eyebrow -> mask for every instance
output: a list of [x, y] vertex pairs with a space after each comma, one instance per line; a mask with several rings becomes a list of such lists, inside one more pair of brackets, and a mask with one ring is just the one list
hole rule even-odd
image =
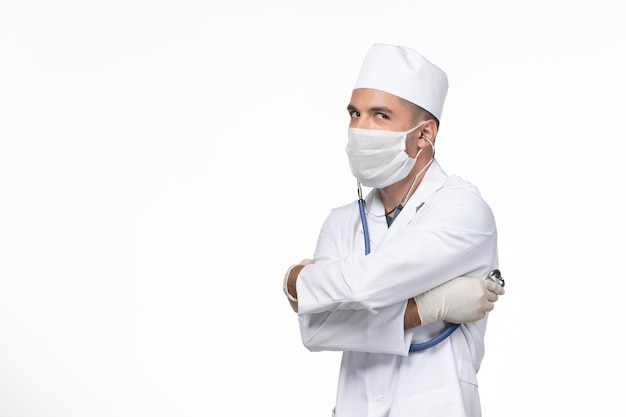
[[[372, 107], [367, 110], [370, 112], [378, 112], [389, 113], [393, 113], [393, 111], [389, 108], [382, 106], [378, 106], [376, 107]], [[350, 104], [346, 107], [348, 111], [358, 111], [358, 109], [357, 108]]]

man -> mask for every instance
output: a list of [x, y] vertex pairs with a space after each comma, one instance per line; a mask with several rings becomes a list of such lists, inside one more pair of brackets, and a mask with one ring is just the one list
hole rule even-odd
[[[418, 53], [406, 47], [374, 43], [365, 58], [348, 106], [350, 121], [346, 151], [352, 172], [360, 184], [373, 188], [360, 206], [356, 203], [333, 209], [322, 226], [313, 260], [305, 260], [289, 269], [285, 275], [284, 290], [298, 315], [303, 343], [310, 351], [343, 350], [334, 417], [457, 416], [477, 417], [481, 415], [476, 375], [483, 357], [487, 314], [504, 291], [502, 287], [484, 279], [497, 265], [497, 237], [495, 220], [489, 207], [472, 184], [456, 176], [447, 176], [434, 158], [434, 145], [448, 87], [447, 74]], [[427, 341], [441, 333], [447, 322], [462, 323], [448, 338], [427, 349], [409, 353], [411, 344]]]

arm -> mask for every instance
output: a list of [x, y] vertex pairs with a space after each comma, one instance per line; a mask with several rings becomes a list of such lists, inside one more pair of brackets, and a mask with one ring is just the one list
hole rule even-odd
[[[288, 298], [290, 305], [294, 312], [298, 311], [297, 304], [297, 291], [296, 282], [299, 273], [306, 265], [312, 263], [307, 260], [303, 260], [301, 263], [294, 265], [288, 269], [284, 281], [283, 289]], [[404, 315], [404, 330], [422, 325], [415, 297], [408, 300]]]

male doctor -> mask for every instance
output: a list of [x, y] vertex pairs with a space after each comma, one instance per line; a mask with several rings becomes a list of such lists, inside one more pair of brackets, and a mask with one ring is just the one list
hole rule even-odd
[[[303, 343], [311, 351], [334, 350], [343, 352], [333, 417], [455, 416], [476, 417], [482, 415], [476, 377], [485, 352], [484, 341], [488, 315], [504, 288], [483, 278], [498, 266], [496, 225], [491, 209], [472, 184], [456, 176], [448, 176], [434, 158], [435, 141], [448, 88], [447, 74], [414, 50], [397, 45], [373, 44], [366, 56], [347, 108], [350, 118], [346, 150], [351, 170], [360, 185], [373, 188], [364, 200], [365, 223], [361, 220], [358, 202], [332, 209], [320, 232], [313, 260], [306, 259], [288, 269], [283, 283], [284, 291], [298, 316]], [[447, 322], [462, 324], [447, 338], [429, 349], [409, 353], [410, 344], [431, 340], [445, 328]], [[366, 229], [369, 233], [369, 251], [365, 249]]]

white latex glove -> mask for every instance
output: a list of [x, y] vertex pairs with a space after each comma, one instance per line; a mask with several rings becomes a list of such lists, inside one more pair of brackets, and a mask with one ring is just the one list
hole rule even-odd
[[451, 323], [460, 323], [473, 322], [484, 318], [487, 312], [492, 311], [499, 296], [504, 294], [504, 288], [494, 282], [480, 278], [460, 277], [449, 281], [420, 295], [415, 298], [422, 325], [429, 324], [439, 320], [444, 320]]

